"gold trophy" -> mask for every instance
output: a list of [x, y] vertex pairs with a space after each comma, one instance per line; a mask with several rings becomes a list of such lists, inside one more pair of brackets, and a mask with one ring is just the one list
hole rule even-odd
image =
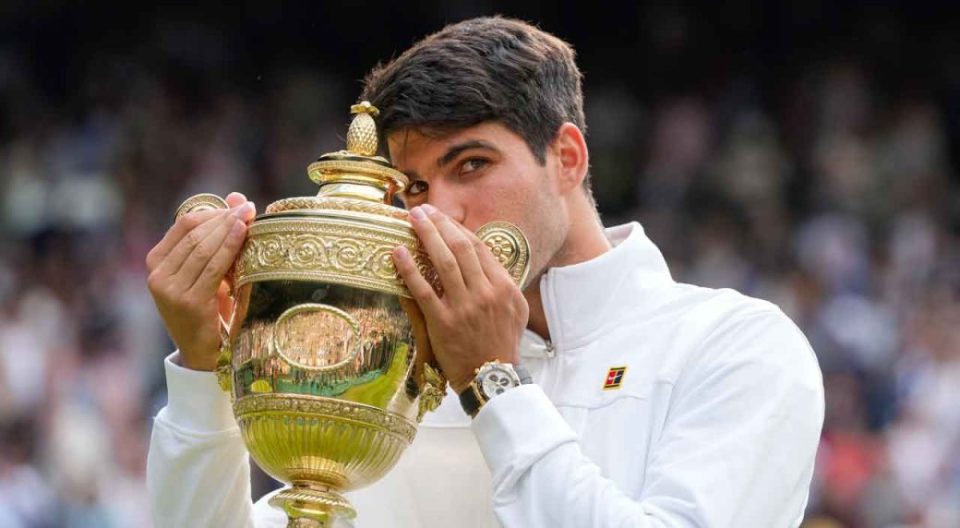
[[[413, 439], [423, 414], [438, 407], [447, 385], [432, 356], [422, 320], [394, 266], [391, 252], [400, 245], [408, 247], [424, 277], [440, 292], [438, 277], [411, 227], [407, 211], [391, 206], [393, 196], [408, 184], [408, 178], [377, 153], [376, 108], [365, 101], [350, 108], [355, 115], [347, 135], [347, 150], [325, 154], [307, 168], [310, 179], [321, 186], [316, 196], [288, 198], [272, 203], [250, 226], [247, 239], [232, 270], [233, 320], [224, 323], [223, 345], [217, 371], [221, 386], [231, 394], [235, 416], [252, 459], [269, 475], [289, 485], [269, 501], [286, 512], [289, 527], [328, 527], [338, 518], [353, 518], [357, 513], [341, 493], [373, 483], [390, 470]], [[507, 222], [493, 222], [482, 227], [477, 233], [518, 283], [522, 285], [528, 271], [529, 247], [523, 232]], [[203, 194], [188, 198], [177, 211], [177, 217], [199, 209], [228, 207], [225, 201], [215, 195]]]

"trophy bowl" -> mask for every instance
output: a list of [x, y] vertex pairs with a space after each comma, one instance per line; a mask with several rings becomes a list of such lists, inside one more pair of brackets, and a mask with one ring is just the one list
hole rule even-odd
[[[418, 241], [405, 210], [391, 206], [394, 194], [406, 187], [408, 179], [377, 153], [376, 108], [365, 102], [351, 107], [355, 116], [347, 135], [347, 150], [326, 154], [308, 167], [308, 176], [321, 186], [317, 195], [283, 199], [269, 205], [251, 224], [246, 241], [229, 275], [234, 306], [232, 321], [223, 323], [223, 344], [217, 370], [220, 385], [232, 396], [234, 414], [251, 457], [267, 474], [289, 485], [269, 501], [286, 512], [290, 526], [330, 526], [339, 517], [352, 518], [357, 514], [342, 492], [366, 486], [387, 474], [413, 439], [423, 414], [438, 407], [447, 385], [432, 356], [423, 320], [393, 264], [392, 251], [401, 244], [409, 250], [424, 277], [442, 294], [437, 274]], [[505, 222], [492, 222], [476, 232], [520, 285], [526, 278], [530, 246], [520, 230]], [[225, 201], [212, 194], [200, 194], [187, 199], [176, 212], [178, 217], [197, 210], [228, 207]]]

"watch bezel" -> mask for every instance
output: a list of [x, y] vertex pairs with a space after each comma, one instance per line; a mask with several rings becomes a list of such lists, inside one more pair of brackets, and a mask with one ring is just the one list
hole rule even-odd
[[[495, 361], [483, 365], [478, 371], [475, 377], [475, 386], [483, 399], [487, 401], [509, 389], [517, 387], [521, 384], [521, 379], [515, 368], [512, 364]], [[503, 377], [498, 376], [502, 373]]]

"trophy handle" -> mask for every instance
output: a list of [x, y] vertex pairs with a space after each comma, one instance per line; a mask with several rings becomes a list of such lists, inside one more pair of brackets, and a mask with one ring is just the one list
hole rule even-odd
[[530, 254], [530, 248], [529, 243], [523, 232], [516, 226], [508, 222], [502, 221], [494, 221], [483, 225], [476, 233], [477, 237], [488, 247], [495, 257], [506, 269], [518, 286], [523, 288], [529, 272]]
[[[231, 312], [230, 321], [225, 320], [222, 314], [218, 313], [221, 340], [220, 355], [217, 362], [216, 372], [220, 386], [225, 392], [230, 392], [232, 387], [231, 374], [232, 352], [229, 341], [229, 334], [236, 311], [236, 300], [233, 295], [233, 268], [231, 268], [226, 277], [231, 286], [230, 297], [233, 303], [233, 308]], [[227, 202], [216, 194], [202, 193], [187, 198], [176, 210], [175, 219], [179, 220], [184, 215], [198, 211], [220, 209], [229, 209]]]

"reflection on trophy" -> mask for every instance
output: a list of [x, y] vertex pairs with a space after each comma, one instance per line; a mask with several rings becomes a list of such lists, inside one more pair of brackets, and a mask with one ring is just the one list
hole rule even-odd
[[[414, 437], [419, 419], [439, 405], [447, 384], [434, 362], [419, 311], [404, 309], [414, 305], [394, 266], [391, 253], [399, 245], [407, 246], [423, 275], [440, 292], [438, 277], [411, 228], [406, 211], [391, 206], [393, 196], [407, 185], [408, 179], [377, 153], [376, 108], [365, 102], [351, 107], [355, 117], [348, 131], [346, 150], [324, 155], [307, 169], [310, 178], [321, 186], [316, 196], [288, 198], [273, 203], [252, 223], [247, 240], [231, 273], [235, 310], [231, 324], [224, 323], [224, 341], [217, 373], [222, 387], [229, 392], [245, 444], [256, 463], [271, 476], [290, 485], [269, 501], [286, 512], [291, 527], [330, 526], [337, 517], [352, 517], [357, 514], [341, 493], [373, 483], [391, 469]], [[520, 285], [528, 270], [529, 248], [523, 233], [506, 222], [493, 222], [482, 227], [477, 233]], [[178, 216], [200, 209], [228, 207], [220, 197], [206, 194], [190, 197], [177, 211]]]

